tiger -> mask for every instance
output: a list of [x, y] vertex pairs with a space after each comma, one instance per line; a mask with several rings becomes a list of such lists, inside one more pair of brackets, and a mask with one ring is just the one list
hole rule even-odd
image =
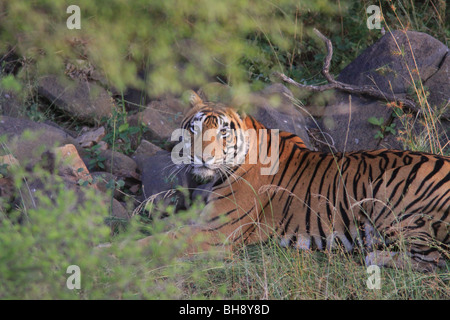
[[[333, 250], [339, 247], [349, 252], [359, 248], [364, 252], [366, 265], [402, 268], [410, 267], [419, 271], [432, 271], [444, 264], [449, 255], [450, 189], [450, 157], [430, 153], [384, 149], [342, 153], [329, 153], [310, 150], [297, 135], [287, 132], [268, 129], [253, 117], [244, 113], [239, 114], [233, 107], [217, 102], [208, 102], [193, 90], [190, 94], [191, 108], [181, 123], [181, 128], [187, 133], [181, 143], [187, 147], [199, 142], [201, 151], [209, 148], [212, 152], [202, 152], [195, 154], [192, 147], [183, 164], [195, 176], [205, 180], [211, 179], [213, 183], [204, 208], [193, 225], [184, 230], [192, 237], [202, 235], [200, 248], [188, 249], [194, 251], [218, 246], [231, 251], [239, 245], [249, 245], [277, 238], [281, 246], [288, 246], [303, 250]], [[266, 157], [277, 155], [277, 170], [273, 170], [268, 174], [261, 174], [261, 170], [268, 167], [263, 161], [248, 161], [255, 155], [260, 156], [261, 145]], [[236, 164], [224, 163], [228, 154], [241, 160]], [[199, 139], [206, 130], [213, 132], [211, 139]], [[389, 250], [401, 243], [406, 250]], [[252, 131], [261, 133], [246, 138], [245, 132]], [[270, 149], [274, 144], [278, 144], [278, 150]]]

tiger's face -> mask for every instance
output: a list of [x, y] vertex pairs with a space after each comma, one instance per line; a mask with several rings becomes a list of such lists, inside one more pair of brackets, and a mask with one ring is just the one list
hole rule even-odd
[[195, 92], [191, 93], [190, 101], [192, 108], [182, 122], [182, 128], [187, 134], [183, 139], [186, 148], [190, 150], [188, 165], [192, 174], [202, 180], [210, 180], [221, 174], [228, 175], [234, 167], [238, 165], [244, 161], [247, 151], [247, 147], [244, 124], [241, 118], [234, 110], [219, 103], [204, 102]]

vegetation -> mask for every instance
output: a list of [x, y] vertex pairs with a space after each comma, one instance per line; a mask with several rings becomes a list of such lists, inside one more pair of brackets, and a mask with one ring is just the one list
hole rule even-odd
[[[336, 75], [363, 50], [380, 37], [380, 29], [369, 30], [366, 25], [368, 1], [254, 1], [236, 0], [221, 1], [165, 0], [127, 2], [119, 0], [96, 1], [86, 0], [76, 1], [81, 10], [81, 30], [69, 30], [66, 26], [66, 1], [0, 1], [0, 93], [13, 92], [24, 102], [20, 113], [36, 121], [51, 119], [70, 129], [78, 130], [84, 125], [57, 113], [38, 98], [36, 83], [40, 75], [52, 73], [63, 75], [68, 64], [83, 60], [93, 65], [109, 87], [121, 93], [131, 86], [155, 98], [165, 93], [181, 94], [184, 90], [198, 87], [211, 79], [229, 84], [242, 93], [259, 89], [271, 81], [272, 71], [280, 71], [302, 83], [317, 84], [326, 82], [320, 73], [325, 52], [323, 45], [311, 32], [313, 27], [319, 28], [336, 46], [330, 71]], [[171, 299], [175, 298], [240, 299], [450, 299], [450, 264], [435, 273], [423, 274], [408, 270], [381, 269], [381, 289], [368, 289], [366, 282], [368, 278], [362, 255], [339, 252], [311, 252], [280, 248], [276, 242], [241, 248], [231, 258], [225, 259], [215, 253], [206, 253], [188, 260], [177, 258], [186, 246], [184, 239], [170, 240], [162, 235], [165, 230], [182, 226], [197, 215], [202, 205], [194, 205], [188, 210], [172, 215], [173, 208], [164, 209], [169, 213], [165, 219], [148, 219], [144, 205], [136, 209], [136, 216], [117, 235], [113, 226], [104, 224], [110, 217], [105, 201], [86, 188], [83, 203], [78, 202], [78, 195], [65, 189], [63, 182], [36, 166], [33, 171], [47, 188], [37, 196], [39, 207], [30, 206], [25, 197], [30, 188], [24, 179], [26, 168], [1, 165], [1, 177], [14, 176], [14, 187], [21, 191], [18, 203], [12, 204], [2, 198], [0, 209], [0, 299]], [[399, 0], [378, 2], [384, 15], [383, 28], [421, 31], [430, 34], [448, 46], [450, 37], [449, 16], [445, 1], [424, 1]], [[430, 111], [425, 88], [418, 82], [412, 90], [425, 115], [421, 121], [402, 111], [397, 113], [405, 129], [394, 128], [382, 119], [372, 119], [380, 129], [380, 135], [397, 133], [408, 149], [450, 154], [448, 142], [443, 144], [436, 128], [439, 124], [439, 115]], [[125, 102], [122, 95], [119, 100], [120, 109], [106, 122], [108, 142], [123, 152], [132, 153], [130, 136], [142, 134], [142, 128], [130, 126], [126, 120]], [[69, 290], [66, 285], [69, 265], [79, 265], [81, 272], [81, 289]], [[135, 240], [148, 234], [155, 235], [155, 241], [145, 248], [138, 247]], [[91, 165], [102, 167], [104, 160], [96, 148], [91, 148]], [[423, 130], [414, 136], [412, 129], [420, 121]], [[112, 241], [112, 248], [103, 251], [98, 246]], [[314, 94], [297, 103], [314, 101]], [[2, 151], [7, 151], [7, 145], [2, 141]], [[137, 76], [144, 69], [145, 77]]]

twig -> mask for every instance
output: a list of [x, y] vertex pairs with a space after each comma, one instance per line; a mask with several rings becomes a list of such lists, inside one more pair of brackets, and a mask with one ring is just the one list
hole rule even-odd
[[[299, 83], [282, 73], [275, 72], [275, 75], [285, 82], [293, 85], [299, 88], [308, 90], [321, 92], [326, 90], [335, 89], [346, 92], [359, 95], [367, 95], [380, 100], [395, 101], [401, 102], [403, 106], [420, 114], [421, 109], [412, 99], [397, 97], [393, 94], [381, 91], [375, 87], [369, 86], [359, 86], [348, 84], [335, 80], [333, 76], [329, 74], [329, 70], [333, 52], [333, 47], [331, 41], [322, 34], [321, 32], [314, 28], [314, 31], [318, 37], [324, 41], [327, 47], [327, 55], [324, 62], [322, 73], [327, 80], [329, 84], [321, 85], [305, 85]], [[450, 120], [446, 117], [442, 116], [443, 119]]]

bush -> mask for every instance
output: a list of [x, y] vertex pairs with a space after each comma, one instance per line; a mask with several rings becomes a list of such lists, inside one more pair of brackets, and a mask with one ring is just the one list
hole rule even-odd
[[[155, 222], [151, 225], [141, 223], [138, 219], [133, 219], [115, 240], [111, 247], [107, 248], [98, 245], [110, 243], [112, 232], [106, 222], [109, 217], [107, 197], [101, 196], [91, 188], [83, 187], [78, 189], [68, 188], [60, 178], [36, 167], [31, 173], [19, 167], [3, 170], [4, 176], [27, 177], [26, 179], [16, 179], [15, 188], [21, 191], [16, 206], [12, 207], [3, 202], [0, 212], [0, 299], [172, 299], [184, 297], [183, 286], [189, 282], [202, 283], [205, 278], [205, 271], [215, 264], [215, 260], [203, 257], [203, 263], [178, 259], [186, 248], [185, 239], [170, 240], [164, 233], [168, 225], [175, 228], [187, 223], [199, 209], [194, 207], [190, 212], [181, 213]], [[69, 289], [66, 283], [73, 284], [72, 271], [68, 272], [68, 266], [78, 266], [81, 274], [80, 289]], [[144, 237], [145, 234], [152, 234], [154, 238], [145, 248], [138, 246], [136, 240]], [[29, 188], [32, 181], [40, 180], [41, 186], [37, 191]], [[28, 192], [34, 194], [34, 199], [31, 203], [26, 196]]]

